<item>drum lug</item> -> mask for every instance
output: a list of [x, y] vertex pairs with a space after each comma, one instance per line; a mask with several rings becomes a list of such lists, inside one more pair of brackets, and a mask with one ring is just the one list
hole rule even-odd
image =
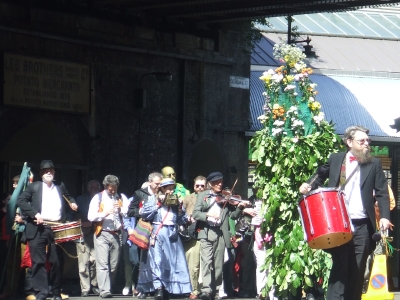
[[311, 235], [314, 235], [314, 231], [312, 223], [311, 216], [308, 205], [307, 199], [305, 197], [304, 199], [304, 203], [306, 210], [308, 219], [310, 226], [310, 231]]
[[343, 193], [338, 193], [337, 195], [341, 213], [343, 222], [343, 226], [347, 229], [349, 228], [345, 218], [343, 209], [342, 204], [341, 197], [345, 197], [343, 195]]
[[325, 217], [327, 224], [328, 230], [331, 230], [331, 226], [329, 217], [326, 206], [324, 202], [325, 201], [322, 190], [320, 193], [320, 196], [323, 203], [323, 206]]

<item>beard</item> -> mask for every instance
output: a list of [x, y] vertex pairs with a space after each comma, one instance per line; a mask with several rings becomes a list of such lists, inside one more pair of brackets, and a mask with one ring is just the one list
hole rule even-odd
[[43, 182], [48, 183], [52, 182], [54, 178], [54, 176], [52, 175], [44, 175], [42, 178]]
[[369, 163], [371, 162], [373, 157], [372, 156], [370, 152], [370, 148], [368, 145], [368, 148], [359, 149], [351, 149], [351, 152], [355, 157], [359, 163], [360, 165]]

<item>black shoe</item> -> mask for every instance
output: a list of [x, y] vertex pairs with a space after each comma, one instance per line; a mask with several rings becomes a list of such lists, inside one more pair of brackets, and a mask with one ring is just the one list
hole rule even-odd
[[154, 300], [162, 300], [163, 298], [163, 290], [164, 289], [161, 288], [157, 289], [155, 293]]
[[92, 291], [95, 295], [99, 295], [100, 293], [100, 289], [98, 287], [94, 286], [92, 287]]
[[211, 300], [211, 297], [209, 293], [205, 293], [205, 292], [201, 294], [199, 298], [202, 300]]
[[138, 297], [136, 298], [141, 299], [146, 299], [146, 293], [139, 293]]
[[88, 297], [89, 293], [87, 292], [82, 292], [81, 295], [81, 297]]

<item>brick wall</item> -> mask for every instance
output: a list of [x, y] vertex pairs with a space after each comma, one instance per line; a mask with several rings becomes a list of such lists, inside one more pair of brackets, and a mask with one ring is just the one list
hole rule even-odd
[[[121, 190], [129, 196], [144, 181], [149, 173], [168, 165], [175, 167], [179, 180], [187, 185], [194, 178], [189, 178], [190, 158], [198, 143], [205, 138], [214, 142], [223, 158], [223, 171], [229, 185], [239, 176], [238, 191], [245, 195], [247, 183], [247, 141], [243, 132], [248, 128], [249, 102], [249, 90], [229, 88], [229, 76], [249, 77], [249, 56], [243, 49], [240, 23], [233, 26], [226, 24], [206, 36], [190, 34], [183, 32], [162, 32], [150, 27], [127, 27], [120, 23], [98, 19], [91, 16], [69, 14], [41, 9], [34, 9], [9, 3], [0, 5], [1, 26], [0, 33], [0, 50], [16, 54], [74, 62], [90, 65], [92, 77], [92, 109], [90, 115], [79, 115], [57, 112], [5, 107], [0, 107], [0, 138], [2, 142], [0, 152], [17, 133], [32, 122], [45, 121], [48, 125], [65, 130], [81, 153], [83, 165], [88, 167], [88, 177], [100, 180], [107, 174], [117, 174], [121, 180]], [[155, 71], [172, 71], [173, 81], [157, 81], [154, 76], [144, 76], [141, 87], [147, 91], [146, 109], [136, 109], [134, 105], [134, 91], [143, 75]], [[226, 172], [229, 166], [235, 166], [239, 173], [233, 174]], [[39, 161], [44, 158], [38, 156], [30, 158]], [[208, 170], [213, 170], [213, 166], [208, 166]]]

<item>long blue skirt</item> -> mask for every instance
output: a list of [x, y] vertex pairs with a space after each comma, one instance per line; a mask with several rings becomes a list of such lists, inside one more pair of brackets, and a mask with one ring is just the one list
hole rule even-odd
[[[190, 293], [192, 290], [188, 268], [182, 243], [176, 230], [175, 226], [164, 225], [159, 232], [154, 246], [150, 246], [149, 250], [142, 251], [137, 288], [138, 291], [144, 293], [151, 292], [162, 286], [170, 293], [175, 294], [183, 294]], [[153, 223], [153, 232], [156, 232], [159, 225]]]

